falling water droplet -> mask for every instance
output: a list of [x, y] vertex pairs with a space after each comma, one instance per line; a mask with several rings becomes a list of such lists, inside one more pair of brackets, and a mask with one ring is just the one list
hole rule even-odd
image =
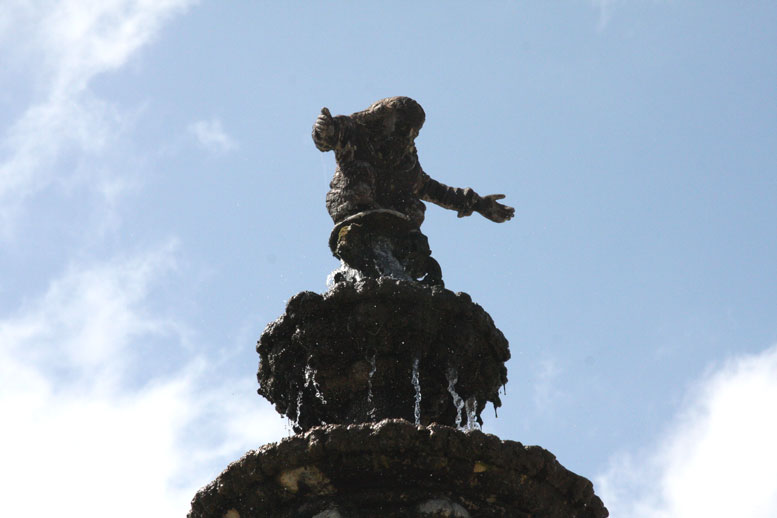
[[411, 380], [415, 390], [415, 402], [414, 411], [415, 423], [416, 425], [420, 424], [420, 413], [421, 391], [420, 385], [418, 368], [419, 364], [419, 359], [415, 357], [413, 364], [413, 368]]
[[461, 428], [462, 414], [462, 410], [464, 406], [464, 402], [455, 390], [455, 386], [458, 380], [457, 370], [452, 367], [447, 370], [446, 375], [448, 382], [448, 390], [452, 397], [454, 406], [457, 410], [457, 412], [455, 424], [457, 428]]

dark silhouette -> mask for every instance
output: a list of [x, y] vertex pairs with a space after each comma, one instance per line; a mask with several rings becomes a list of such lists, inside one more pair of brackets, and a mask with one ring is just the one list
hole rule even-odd
[[497, 202], [505, 196], [499, 193], [481, 197], [472, 189], [453, 188], [432, 179], [420, 166], [414, 140], [425, 121], [425, 113], [417, 102], [407, 97], [391, 97], [375, 102], [367, 109], [348, 116], [332, 116], [327, 108], [323, 108], [313, 127], [313, 141], [320, 151], [335, 151], [337, 167], [326, 198], [327, 209], [336, 226], [329, 244], [334, 254], [357, 272], [352, 276], [389, 277], [421, 279], [428, 284], [442, 284], [440, 267], [432, 258], [427, 239], [420, 231], [425, 211], [424, 200], [457, 211], [459, 218], [477, 212], [494, 222], [505, 222], [513, 217], [514, 209]]

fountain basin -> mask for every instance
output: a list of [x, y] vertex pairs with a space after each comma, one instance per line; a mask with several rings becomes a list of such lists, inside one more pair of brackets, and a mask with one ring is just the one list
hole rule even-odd
[[259, 393], [273, 403], [278, 411], [289, 418], [297, 432], [327, 423], [351, 423], [374, 422], [388, 418], [400, 418], [421, 424], [439, 423], [451, 426], [477, 426], [486, 402], [500, 407], [499, 390], [507, 381], [505, 362], [510, 358], [507, 341], [488, 314], [465, 293], [455, 293], [438, 286], [429, 287], [416, 282], [385, 278], [367, 278], [354, 283], [343, 282], [336, 284], [326, 293], [302, 292], [289, 299], [285, 314], [266, 328], [257, 345], [260, 361], [258, 373]]

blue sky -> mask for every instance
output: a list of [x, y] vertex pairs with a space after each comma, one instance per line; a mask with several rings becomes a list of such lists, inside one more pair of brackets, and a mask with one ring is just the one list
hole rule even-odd
[[566, 467], [592, 479], [614, 518], [774, 517], [777, 513], [777, 263], [777, 6], [772, 2], [631, 1], [495, 2], [475, 7], [461, 2], [327, 3], [292, 6], [288, 3], [167, 0], [4, 0], [0, 30], [0, 408], [7, 421], [0, 434], [0, 486], [9, 514], [47, 516], [71, 507], [84, 516], [183, 515], [194, 492], [245, 451], [288, 434], [285, 422], [255, 393], [256, 338], [298, 290], [324, 291], [326, 275], [338, 265], [325, 246], [332, 225], [323, 203], [335, 160], [314, 148], [309, 131], [322, 106], [347, 115], [385, 96], [406, 95], [420, 101], [428, 117], [416, 143], [424, 171], [446, 184], [505, 194], [517, 217], [501, 225], [430, 206], [424, 228], [449, 289], [469, 292], [492, 316], [511, 344], [507, 391], [498, 419], [487, 409], [484, 431], [550, 449]]

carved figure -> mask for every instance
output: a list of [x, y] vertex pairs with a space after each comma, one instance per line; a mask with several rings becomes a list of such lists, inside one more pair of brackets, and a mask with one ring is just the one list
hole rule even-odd
[[[322, 152], [334, 150], [337, 167], [326, 198], [327, 209], [336, 225], [329, 242], [332, 252], [352, 270], [351, 276], [391, 277], [418, 280], [427, 284], [443, 285], [440, 267], [432, 257], [427, 238], [420, 231], [425, 211], [424, 200], [458, 212], [458, 217], [470, 216], [474, 211], [495, 222], [505, 222], [513, 217], [514, 209], [497, 202], [505, 195], [495, 194], [480, 197], [474, 190], [449, 187], [431, 178], [420, 166], [414, 141], [425, 121], [425, 114], [420, 104], [408, 97], [391, 97], [374, 102], [368, 109], [346, 116], [332, 116], [327, 108], [323, 108], [314, 125], [312, 134], [315, 145]], [[341, 273], [340, 279], [350, 277], [345, 273]]]

